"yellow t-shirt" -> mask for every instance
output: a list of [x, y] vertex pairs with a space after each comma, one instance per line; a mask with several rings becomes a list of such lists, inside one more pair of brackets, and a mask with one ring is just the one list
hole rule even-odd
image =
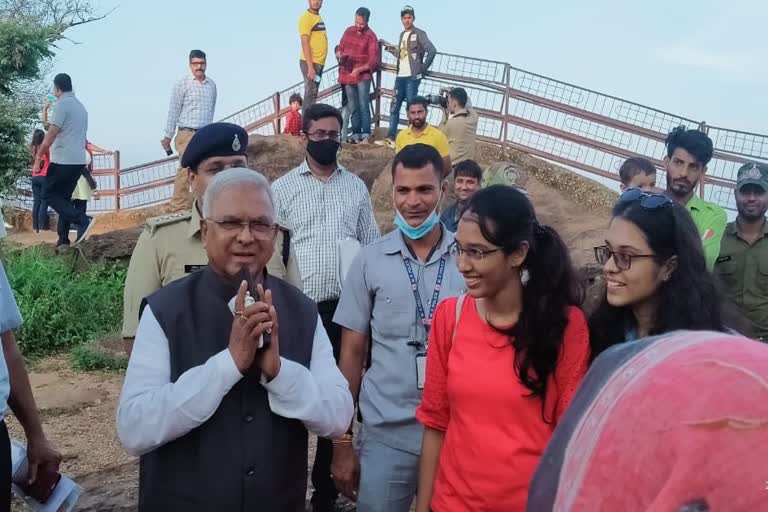
[[[312, 56], [313, 63], [323, 66], [325, 65], [328, 49], [328, 43], [326, 30], [324, 22], [320, 15], [313, 14], [308, 9], [299, 17], [299, 36], [309, 36], [309, 40]], [[300, 60], [306, 60], [302, 48], [300, 51]]]
[[448, 156], [450, 151], [448, 139], [444, 133], [431, 125], [427, 125], [423, 133], [419, 137], [413, 134], [411, 127], [401, 131], [396, 138], [395, 149], [398, 152], [407, 146], [420, 143], [432, 146], [439, 152], [442, 157]]

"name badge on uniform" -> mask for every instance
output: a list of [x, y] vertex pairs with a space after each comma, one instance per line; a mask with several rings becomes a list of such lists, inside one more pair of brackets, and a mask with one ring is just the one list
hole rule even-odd
[[727, 256], [721, 256], [717, 258], [716, 263], [721, 263], [731, 261], [732, 257], [729, 255]]
[[422, 352], [416, 355], [415, 359], [416, 365], [417, 389], [422, 390], [424, 389], [426, 378], [426, 366], [427, 354]]
[[184, 268], [184, 272], [187, 273], [192, 273], [203, 269], [207, 266], [203, 264], [192, 264], [190, 265], [185, 265]]

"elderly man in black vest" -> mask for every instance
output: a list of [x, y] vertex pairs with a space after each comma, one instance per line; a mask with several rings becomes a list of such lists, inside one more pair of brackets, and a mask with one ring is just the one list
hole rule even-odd
[[331, 345], [318, 316], [317, 305], [297, 289], [267, 274], [265, 268], [272, 254], [276, 232], [273, 201], [269, 184], [261, 174], [247, 169], [229, 169], [218, 174], [209, 184], [203, 202], [202, 236], [209, 259], [208, 266], [149, 295], [141, 317], [117, 413], [118, 434], [127, 451], [140, 457], [139, 511], [146, 512], [179, 510], [195, 511], [303, 512], [306, 490], [308, 429], [322, 437], [339, 438], [346, 432], [354, 413], [348, 384], [335, 365]]

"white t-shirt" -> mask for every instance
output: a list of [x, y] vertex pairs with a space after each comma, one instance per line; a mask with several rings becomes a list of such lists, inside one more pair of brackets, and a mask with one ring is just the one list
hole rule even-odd
[[409, 58], [408, 43], [412, 31], [406, 31], [401, 38], [399, 46], [399, 56], [400, 54], [398, 77], [411, 77], [411, 70]]

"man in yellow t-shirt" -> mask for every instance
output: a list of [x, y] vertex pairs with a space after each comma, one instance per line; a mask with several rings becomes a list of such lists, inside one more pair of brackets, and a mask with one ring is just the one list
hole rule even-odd
[[452, 164], [450, 156], [450, 149], [448, 140], [445, 134], [438, 129], [427, 122], [428, 99], [420, 96], [416, 96], [409, 101], [407, 105], [407, 112], [409, 123], [409, 127], [399, 132], [395, 142], [395, 150], [398, 154], [404, 147], [418, 143], [429, 145], [435, 148], [443, 158], [444, 166], [444, 178], [448, 176], [452, 170]]
[[305, 110], [315, 103], [318, 95], [319, 85], [325, 64], [328, 50], [328, 43], [326, 30], [324, 22], [319, 13], [322, 6], [323, 0], [309, 0], [309, 8], [299, 17], [299, 32], [301, 40], [300, 67], [305, 83], [305, 88], [303, 108]]

